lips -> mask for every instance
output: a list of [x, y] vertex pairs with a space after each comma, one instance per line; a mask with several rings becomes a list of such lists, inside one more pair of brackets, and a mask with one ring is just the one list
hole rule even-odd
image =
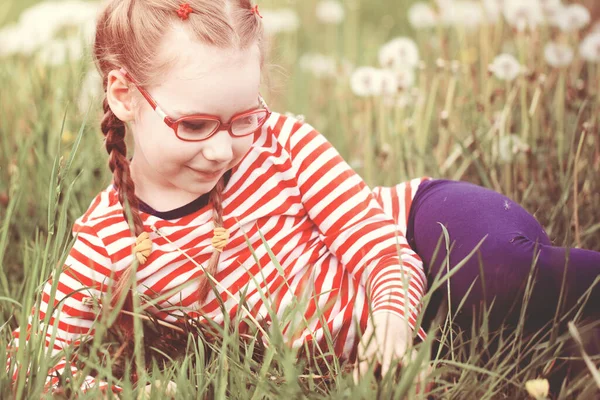
[[192, 170], [197, 173], [199, 173], [203, 175], [208, 178], [215, 178], [219, 176], [223, 171], [224, 170], [210, 171], [206, 171], [197, 169], [190, 167], [188, 167]]

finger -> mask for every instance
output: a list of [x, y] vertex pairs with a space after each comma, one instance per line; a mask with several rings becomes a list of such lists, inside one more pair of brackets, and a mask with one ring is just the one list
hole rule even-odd
[[365, 360], [358, 363], [354, 371], [354, 380], [355, 384], [358, 384], [363, 377], [365, 376], [369, 369], [370, 364], [368, 360]]
[[389, 370], [393, 367], [392, 363], [394, 359], [398, 360], [397, 359], [392, 353], [388, 353], [388, 354], [383, 355], [381, 361], [381, 377], [385, 377]]

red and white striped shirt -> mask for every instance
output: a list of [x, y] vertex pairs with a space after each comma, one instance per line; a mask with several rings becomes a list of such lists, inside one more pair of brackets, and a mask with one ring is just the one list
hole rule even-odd
[[[218, 287], [219, 294], [232, 319], [238, 311], [238, 297], [244, 290], [247, 307], [259, 321], [270, 321], [268, 306], [280, 317], [288, 306], [304, 293], [312, 298], [300, 309], [309, 324], [289, 324], [281, 328], [290, 345], [297, 348], [306, 340], [323, 341], [326, 329], [335, 340], [335, 352], [341, 359], [351, 359], [358, 342], [357, 321], [364, 332], [370, 305], [374, 313], [388, 310], [405, 317], [414, 329], [427, 282], [421, 260], [409, 246], [405, 236], [410, 205], [420, 183], [427, 178], [420, 178], [391, 187], [377, 187], [371, 190], [324, 137], [311, 126], [274, 112], [262, 129], [256, 132], [253, 146], [239, 164], [233, 168], [223, 194], [223, 221], [230, 234], [229, 242], [221, 254], [216, 279], [236, 297], [232, 298]], [[74, 292], [64, 303], [59, 319], [54, 351], [58, 351], [86, 333], [93, 334], [93, 322], [96, 316], [82, 300], [90, 295], [101, 296], [110, 284], [110, 271], [120, 274], [133, 263], [132, 246], [135, 242], [124, 219], [116, 191], [111, 185], [95, 197], [86, 213], [76, 221], [73, 231], [77, 238], [60, 275], [55, 303]], [[205, 204], [188, 214], [166, 219], [141, 210], [141, 217], [153, 243], [152, 251], [146, 263], [139, 266], [136, 277], [138, 291], [152, 297], [171, 291], [184, 283], [190, 283], [162, 302], [162, 306], [177, 305], [190, 316], [199, 317], [200, 307], [206, 317], [220, 324], [224, 318], [215, 293], [210, 293], [203, 304], [198, 303], [197, 283], [203, 273], [201, 268], [182, 253], [179, 248], [201, 265], [206, 265], [213, 251], [211, 243], [214, 229], [211, 204]], [[51, 282], [45, 285], [40, 317], [47, 313]], [[154, 309], [156, 316], [168, 322], [177, 322], [177, 317]], [[281, 267], [274, 265], [259, 234], [259, 229]], [[326, 324], [316, 317], [317, 309], [321, 310]], [[54, 368], [60, 372], [66, 365], [64, 360]], [[423, 340], [426, 334], [421, 327], [417, 336]], [[244, 235], [250, 243], [259, 262], [255, 260]], [[153, 227], [159, 230], [169, 241], [153, 232]], [[14, 333], [16, 346], [20, 333], [18, 328]], [[94, 384], [94, 378], [88, 376], [86, 384]], [[265, 295], [267, 305], [263, 300], [259, 288]], [[370, 299], [365, 288], [370, 287]], [[85, 287], [94, 288], [77, 292]]]

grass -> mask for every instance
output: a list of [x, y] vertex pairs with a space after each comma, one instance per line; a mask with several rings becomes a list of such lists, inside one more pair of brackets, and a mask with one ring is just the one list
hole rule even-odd
[[[356, 1], [348, 5], [346, 21], [338, 27], [322, 25], [313, 18], [314, 0], [295, 4], [302, 22], [300, 31], [278, 35], [272, 40], [264, 96], [274, 110], [305, 115], [308, 122], [327, 136], [371, 186], [391, 185], [422, 175], [465, 180], [498, 190], [519, 202], [541, 222], [556, 245], [581, 247], [600, 251], [600, 136], [598, 111], [600, 107], [600, 66], [577, 60], [568, 68], [560, 70], [546, 66], [542, 54], [543, 44], [556, 33], [545, 27], [533, 35], [516, 34], [503, 23], [472, 32], [459, 27], [442, 27], [429, 31], [412, 31], [405, 20], [409, 1]], [[111, 181], [99, 131], [101, 98], [84, 114], [76, 105], [82, 79], [91, 65], [88, 59], [58, 67], [46, 67], [26, 57], [14, 56], [0, 63], [2, 117], [0, 123], [0, 344], [6, 348], [12, 329], [26, 326], [29, 313], [40, 300], [40, 287], [64, 260], [72, 243], [69, 227], [84, 212], [93, 196]], [[411, 380], [420, 367], [417, 362], [404, 367], [399, 377], [389, 374], [377, 382], [368, 379], [355, 386], [344, 366], [324, 356], [321, 365], [307, 368], [285, 344], [280, 331], [269, 332], [269, 347], [263, 348], [258, 328], [247, 338], [232, 324], [214, 338], [202, 331], [196, 340], [137, 317], [136, 338], [140, 336], [142, 324], [180, 343], [178, 360], [162, 371], [150, 368], [152, 379], [176, 381], [179, 397], [227, 398], [418, 398]], [[431, 357], [435, 370], [434, 398], [526, 398], [525, 382], [556, 370], [569, 346], [573, 355], [582, 356], [576, 337], [589, 335], [590, 326], [554, 324], [533, 337], [524, 337], [520, 331], [488, 332], [484, 316], [474, 324], [470, 339], [453, 328], [446, 314], [440, 313], [437, 351], [430, 354], [427, 346], [418, 346], [421, 357]], [[424, 62], [406, 106], [388, 107], [381, 98], [357, 98], [351, 91], [346, 77], [317, 78], [297, 66], [298, 55], [314, 50], [357, 65], [376, 65], [378, 48], [390, 38], [407, 34], [417, 41]], [[34, 372], [26, 382], [23, 372], [13, 387], [15, 398], [40, 398], [51, 360], [38, 336], [34, 335], [14, 356]], [[598, 386], [598, 361], [586, 357], [585, 364], [563, 387], [553, 388], [553, 398], [592, 398]], [[502, 49], [510, 49], [531, 72], [510, 83], [501, 82], [487, 73], [487, 66]], [[95, 369], [106, 379], [114, 379], [113, 366], [104, 359], [112, 332], [108, 331], [104, 342], [96, 341], [80, 352], [85, 372]], [[505, 158], [500, 150], [511, 133], [530, 149]], [[123, 379], [124, 398], [134, 397], [136, 387], [127, 379]], [[0, 375], [0, 394], [8, 396], [11, 383], [7, 376]], [[5, 21], [15, 20], [21, 2], [7, 13]], [[562, 38], [575, 45], [581, 38], [575, 34]], [[93, 390], [80, 398], [99, 398]], [[293, 309], [281, 324], [295, 319]], [[136, 360], [143, 364], [146, 358], [138, 350]], [[277, 4], [268, 0], [261, 9]], [[159, 391], [152, 398], [165, 397]]]

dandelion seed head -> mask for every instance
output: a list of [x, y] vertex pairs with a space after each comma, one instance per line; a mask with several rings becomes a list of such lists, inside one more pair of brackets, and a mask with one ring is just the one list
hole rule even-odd
[[329, 24], [340, 24], [344, 20], [345, 16], [345, 11], [342, 3], [336, 0], [321, 0], [316, 7], [316, 13], [317, 19], [324, 23]]
[[582, 58], [587, 61], [596, 63], [600, 62], [600, 31], [595, 31], [586, 36], [581, 43], [579, 48], [579, 52]]
[[589, 10], [585, 7], [579, 4], [572, 4], [565, 7], [557, 13], [554, 19], [557, 26], [564, 32], [572, 32], [581, 30], [589, 24], [591, 20], [591, 16]]
[[[45, 45], [58, 46], [52, 41], [59, 38], [55, 37], [66, 28], [72, 28], [73, 33], [68, 36], [84, 36], [87, 44], [91, 44], [91, 37], [89, 33], [89, 26], [93, 24], [95, 32], [95, 21], [99, 10], [100, 2], [90, 2], [70, 0], [60, 2], [52, 1], [45, 1], [28, 8], [21, 14], [17, 23], [7, 26], [0, 30], [0, 56], [6, 56], [16, 54], [31, 55], [38, 50], [44, 50]], [[56, 56], [57, 61], [62, 57]]]
[[529, 150], [529, 146], [525, 143], [522, 140], [518, 135], [512, 134], [508, 134], [510, 135], [505, 135], [499, 138], [497, 150], [498, 158], [501, 163], [509, 163], [513, 161], [516, 156]]
[[574, 56], [574, 50], [569, 46], [561, 43], [549, 42], [544, 48], [544, 57], [547, 63], [551, 66], [557, 68], [561, 68], [570, 65], [573, 60]]
[[461, 26], [470, 29], [474, 29], [481, 25], [485, 19], [484, 10], [480, 2], [469, 0], [458, 0], [441, 9], [441, 19], [446, 25], [455, 26]]
[[377, 80], [377, 84], [374, 88], [374, 95], [381, 96], [391, 95], [397, 93], [399, 85], [396, 73], [393, 71], [385, 69], [380, 70], [375, 71], [379, 76]]
[[415, 68], [419, 62], [419, 51], [415, 41], [407, 37], [400, 37], [390, 41], [382, 46], [379, 52], [379, 60], [382, 67], [390, 69], [400, 69], [410, 67]]
[[413, 68], [405, 68], [401, 69], [394, 70], [395, 74], [398, 88], [404, 90], [408, 89], [414, 86], [416, 80], [416, 76], [415, 72]]
[[505, 53], [497, 56], [489, 67], [489, 69], [498, 79], [506, 81], [510, 81], [514, 80], [517, 76], [523, 72], [523, 67], [515, 57], [509, 54]]
[[539, 0], [529, 0], [525, 1], [519, 0], [505, 0], [503, 7], [503, 14], [508, 24], [509, 24], [519, 32], [523, 32], [528, 29], [531, 30], [535, 30], [538, 26], [544, 22], [543, 13]]
[[500, 18], [502, 14], [503, 0], [482, 0], [482, 4], [484, 16], [486, 21], [490, 23], [496, 23]]
[[422, 2], [416, 2], [409, 8], [408, 13], [408, 18], [409, 22], [413, 27], [417, 29], [421, 29], [430, 28], [436, 26], [439, 22], [439, 17], [437, 13], [429, 4]]
[[375, 88], [381, 85], [379, 81], [380, 76], [378, 73], [376, 68], [372, 67], [360, 67], [355, 70], [351, 76], [350, 81], [351, 88], [354, 94], [361, 97], [366, 97], [374, 95], [376, 90]]
[[290, 8], [279, 8], [281, 9], [269, 10], [270, 9], [261, 10], [260, 12], [263, 17], [262, 21], [265, 33], [271, 36], [280, 33], [297, 31], [300, 25], [300, 21], [296, 11]]
[[337, 65], [336, 61], [333, 57], [318, 53], [305, 53], [300, 57], [299, 62], [300, 68], [312, 74], [318, 78], [322, 78], [335, 77], [337, 74]]

